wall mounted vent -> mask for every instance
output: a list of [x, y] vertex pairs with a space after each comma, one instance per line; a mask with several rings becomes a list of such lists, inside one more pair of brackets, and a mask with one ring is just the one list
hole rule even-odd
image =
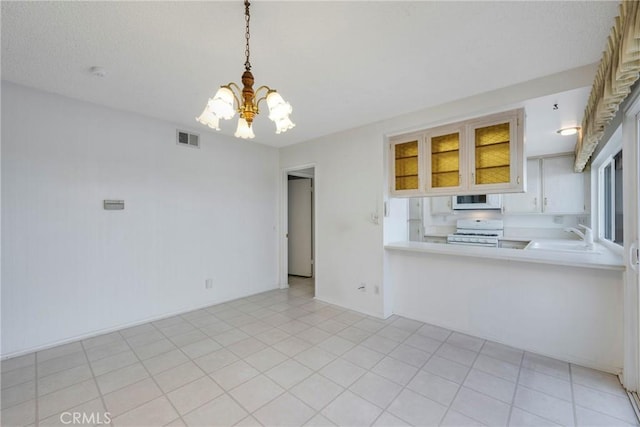
[[176, 134], [177, 136], [177, 144], [183, 146], [187, 146], [195, 148], [199, 148], [199, 135], [189, 133], [185, 131], [177, 130]]

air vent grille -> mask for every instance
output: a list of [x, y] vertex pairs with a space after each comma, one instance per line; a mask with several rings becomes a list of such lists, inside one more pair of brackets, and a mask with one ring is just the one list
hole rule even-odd
[[199, 148], [199, 135], [189, 133], [185, 131], [177, 130], [177, 144], [181, 146], [186, 146], [194, 148]]

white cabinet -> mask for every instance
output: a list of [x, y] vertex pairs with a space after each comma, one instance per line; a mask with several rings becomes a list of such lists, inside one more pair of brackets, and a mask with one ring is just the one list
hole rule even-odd
[[537, 213], [541, 212], [542, 201], [541, 186], [541, 159], [536, 158], [527, 160], [527, 191], [524, 193], [505, 194], [503, 198], [503, 212], [506, 214], [514, 214]]
[[437, 215], [444, 215], [452, 213], [452, 196], [435, 196], [433, 197], [429, 197], [431, 213]]
[[551, 214], [584, 214], [586, 209], [585, 196], [585, 190], [586, 178], [584, 173], [575, 173], [573, 168], [574, 162], [574, 155], [551, 157], [542, 159], [543, 212]]
[[526, 193], [504, 195], [504, 214], [533, 214], [537, 213], [554, 214], [582, 214], [586, 212], [585, 198], [586, 194], [587, 176], [583, 173], [573, 173], [574, 155], [561, 155], [551, 157], [528, 159], [527, 164], [527, 189]]
[[524, 109], [519, 109], [394, 137], [389, 140], [389, 176], [390, 192], [392, 196], [401, 197], [448, 195], [461, 195], [515, 193], [525, 191], [524, 130]]

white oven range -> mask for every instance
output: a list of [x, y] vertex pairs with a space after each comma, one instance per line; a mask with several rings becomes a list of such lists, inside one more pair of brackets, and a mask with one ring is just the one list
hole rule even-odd
[[504, 233], [504, 225], [502, 220], [466, 219], [457, 220], [457, 229], [455, 233], [447, 235], [447, 243], [452, 244], [476, 246], [498, 247], [499, 238], [503, 237]]

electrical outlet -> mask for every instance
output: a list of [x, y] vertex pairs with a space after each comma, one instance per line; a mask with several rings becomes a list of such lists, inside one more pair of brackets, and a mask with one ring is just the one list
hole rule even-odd
[[374, 288], [374, 293], [375, 295], [379, 295], [379, 286], [376, 285]]
[[213, 287], [213, 279], [212, 279], [208, 278], [210, 279], [206, 279], [205, 284], [205, 289], [212, 289]]
[[362, 292], [366, 292], [366, 283], [362, 282], [358, 288], [358, 290]]

